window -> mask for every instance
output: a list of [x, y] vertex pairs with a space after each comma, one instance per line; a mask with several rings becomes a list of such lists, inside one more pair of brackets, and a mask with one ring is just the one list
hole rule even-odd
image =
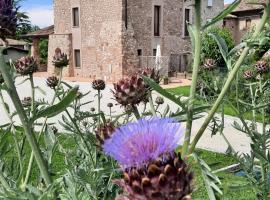
[[76, 68], [80, 68], [81, 66], [81, 59], [80, 50], [76, 49], [75, 51], [74, 49], [74, 53], [75, 65]]
[[208, 0], [208, 7], [212, 7], [213, 5], [213, 0]]
[[77, 7], [72, 9], [73, 26], [75, 27], [79, 27], [79, 8]]
[[138, 56], [142, 56], [142, 49], [139, 49], [137, 50]]
[[190, 9], [185, 9], [185, 13], [183, 14], [185, 14], [184, 19], [185, 19], [184, 24], [185, 22], [184, 31], [184, 36], [189, 36], [188, 27], [188, 23], [190, 23]]
[[157, 54], [157, 49], [153, 49], [153, 56], [156, 56]]
[[251, 28], [251, 19], [246, 19], [246, 28]]
[[160, 29], [161, 15], [161, 11], [160, 13], [161, 9], [161, 6], [154, 6], [154, 36], [160, 36]]

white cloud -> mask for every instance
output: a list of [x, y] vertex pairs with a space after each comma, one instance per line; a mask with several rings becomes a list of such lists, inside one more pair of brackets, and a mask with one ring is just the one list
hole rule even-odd
[[41, 28], [48, 26], [53, 25], [53, 10], [51, 7], [47, 6], [39, 6], [35, 7], [27, 8], [24, 9], [27, 13], [29, 17], [32, 24], [35, 25], [39, 26]]

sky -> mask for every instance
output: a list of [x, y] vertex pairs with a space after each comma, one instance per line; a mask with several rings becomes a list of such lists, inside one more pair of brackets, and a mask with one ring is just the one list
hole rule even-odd
[[[41, 28], [52, 25], [53, 23], [53, 8], [52, 3], [53, 5], [53, 0], [22, 0], [21, 5], [21, 10], [28, 13], [28, 17], [29, 16], [32, 23], [33, 24], [38, 26]], [[234, 0], [225, 0], [225, 3], [230, 3]]]

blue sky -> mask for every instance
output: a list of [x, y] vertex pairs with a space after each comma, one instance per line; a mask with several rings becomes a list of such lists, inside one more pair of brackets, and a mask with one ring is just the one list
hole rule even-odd
[[[52, 9], [53, 0], [22, 0], [21, 4], [22, 8], [21, 9], [26, 12], [27, 12], [33, 24], [37, 25], [42, 28], [53, 24], [53, 7]], [[234, 0], [225, 0], [225, 3], [230, 3]]]
[[53, 7], [52, 9], [53, 0], [22, 0], [20, 4], [21, 6], [21, 10], [27, 12], [29, 17], [30, 17], [31, 22], [35, 25], [37, 25], [42, 28], [53, 24]]

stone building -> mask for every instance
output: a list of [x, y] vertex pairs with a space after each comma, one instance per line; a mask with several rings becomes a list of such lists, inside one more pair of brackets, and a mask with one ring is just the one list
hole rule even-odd
[[[190, 43], [187, 29], [186, 22], [192, 23], [194, 14], [194, 2], [187, 0], [82, 0], [54, 0], [54, 33], [49, 36], [49, 48], [48, 73], [54, 73], [54, 68], [52, 64], [52, 60], [55, 50], [59, 48], [70, 56], [70, 65], [65, 71], [65, 76], [69, 76], [95, 78], [100, 78], [113, 81], [118, 79], [135, 71], [140, 67], [152, 66], [155, 65], [157, 52], [161, 53], [160, 61], [164, 67], [172, 67], [177, 71], [185, 70], [183, 65], [190, 50]], [[204, 23], [220, 12], [224, 6], [224, 0], [203, 0], [202, 18]]]
[[[250, 0], [242, 0], [242, 1], [238, 7], [228, 16], [224, 19], [223, 26], [229, 29], [231, 32], [234, 38], [237, 43], [240, 43], [243, 37], [249, 31], [258, 23], [263, 13], [263, 4], [268, 0], [258, 0], [258, 2], [256, 3], [261, 3], [261, 5], [258, 4], [252, 4]], [[229, 5], [224, 5], [227, 6]]]

